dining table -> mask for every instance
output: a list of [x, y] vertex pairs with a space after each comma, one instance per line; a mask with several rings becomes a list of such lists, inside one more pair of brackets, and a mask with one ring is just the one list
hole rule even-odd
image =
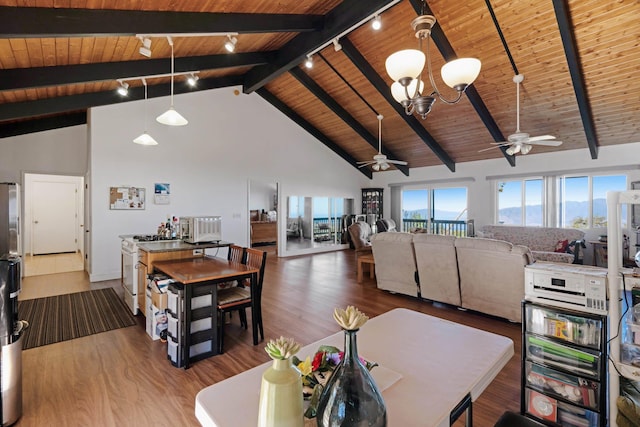
[[[408, 426], [448, 427], [464, 413], [467, 427], [472, 425], [472, 405], [514, 355], [514, 344], [510, 338], [404, 308], [397, 308], [367, 320], [357, 333], [358, 354], [367, 360], [378, 363], [371, 373], [383, 396], [387, 412], [388, 427]], [[262, 373], [272, 364], [268, 362], [202, 389], [197, 395], [195, 401], [195, 415], [203, 427], [254, 427], [257, 423]], [[301, 360], [314, 355], [320, 345], [330, 345], [340, 348], [344, 346], [344, 332], [341, 331], [304, 347], [296, 354]]]
[[[187, 370], [190, 362], [218, 354], [218, 345], [217, 284], [234, 281], [250, 280], [250, 285], [251, 292], [255, 291], [259, 269], [245, 264], [219, 257], [206, 255], [202, 257], [167, 261], [159, 261], [154, 264], [154, 269], [166, 275], [183, 286], [184, 292], [184, 320], [183, 324], [184, 330], [184, 341], [183, 350], [185, 354], [183, 367]], [[206, 338], [212, 340], [213, 344], [210, 351], [200, 354], [195, 358], [188, 357], [192, 342], [191, 328], [193, 311], [191, 306], [193, 297], [202, 294], [202, 290], [211, 295], [211, 327], [207, 332]], [[257, 336], [256, 326], [254, 322], [253, 329], [253, 337]], [[256, 313], [258, 308], [252, 305], [252, 313]], [[257, 299], [252, 297], [252, 303]], [[199, 331], [200, 336], [204, 335]]]

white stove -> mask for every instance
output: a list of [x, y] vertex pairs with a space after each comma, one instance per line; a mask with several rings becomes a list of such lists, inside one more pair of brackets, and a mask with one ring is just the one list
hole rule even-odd
[[137, 296], [138, 290], [138, 276], [137, 272], [138, 262], [138, 250], [136, 242], [133, 237], [129, 237], [122, 239], [121, 248], [122, 271], [121, 272], [121, 283], [123, 287], [123, 300], [132, 311], [134, 315], [138, 314], [138, 300]]

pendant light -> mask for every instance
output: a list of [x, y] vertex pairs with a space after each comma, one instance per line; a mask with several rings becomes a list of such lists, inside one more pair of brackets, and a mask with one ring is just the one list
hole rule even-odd
[[189, 123], [187, 120], [175, 110], [173, 103], [174, 81], [174, 51], [173, 42], [171, 37], [166, 37], [171, 47], [171, 105], [169, 109], [165, 112], [156, 118], [159, 123], [171, 126], [183, 126]]
[[144, 132], [133, 140], [134, 143], [147, 146], [158, 145], [157, 141], [147, 133], [147, 84], [146, 79], [142, 78], [142, 82], [144, 86], [144, 125], [145, 129]]

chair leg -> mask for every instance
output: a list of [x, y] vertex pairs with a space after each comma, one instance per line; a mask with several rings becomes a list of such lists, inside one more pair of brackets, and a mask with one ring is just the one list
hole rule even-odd
[[246, 309], [245, 308], [241, 308], [243, 309], [239, 310], [239, 314], [241, 322], [241, 326], [244, 326], [245, 329], [248, 329], [248, 324], [247, 320]]

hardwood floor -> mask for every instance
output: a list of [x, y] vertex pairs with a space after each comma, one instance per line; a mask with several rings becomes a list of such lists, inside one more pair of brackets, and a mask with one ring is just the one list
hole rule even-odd
[[44, 275], [68, 272], [77, 271], [81, 271], [85, 268], [81, 252], [67, 253], [40, 255], [25, 255], [23, 258], [23, 271], [24, 276]]
[[[144, 317], [138, 316], [139, 325], [23, 351], [23, 414], [16, 426], [199, 426], [194, 414], [195, 395], [203, 388], [269, 360], [262, 342], [253, 347], [251, 331], [240, 328], [237, 316], [225, 329], [225, 353], [196, 363], [187, 370], [172, 367], [166, 358], [166, 344], [149, 339], [144, 330]], [[263, 314], [266, 340], [286, 335], [303, 344], [311, 343], [339, 330], [332, 316], [334, 307], [354, 305], [372, 317], [397, 307], [404, 307], [509, 337], [514, 341], [515, 355], [475, 403], [473, 407], [474, 426], [479, 427], [492, 427], [504, 410], [519, 410], [520, 382], [521, 327], [517, 324], [378, 290], [367, 274], [361, 284], [356, 283], [356, 269], [353, 251], [342, 251], [290, 258], [267, 257], [263, 299]], [[65, 293], [107, 286], [119, 287], [119, 280], [90, 284], [84, 272], [24, 278], [22, 297], [38, 294], [38, 288], [60, 289]], [[398, 349], [398, 357], [402, 357], [402, 349]], [[460, 419], [455, 426], [463, 426]], [[455, 371], [456, 365], [447, 368]]]

